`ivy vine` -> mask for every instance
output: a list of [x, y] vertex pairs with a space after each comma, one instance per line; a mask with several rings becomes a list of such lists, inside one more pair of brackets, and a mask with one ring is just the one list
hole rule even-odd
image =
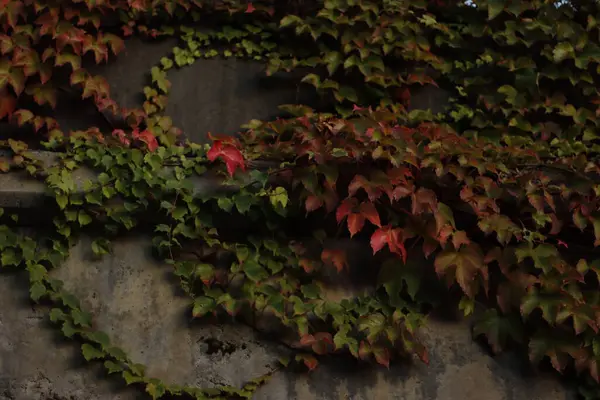
[[[509, 348], [526, 351], [533, 363], [548, 362], [558, 371], [576, 372], [581, 394], [588, 399], [599, 398], [600, 267], [600, 176], [598, 118], [600, 69], [599, 4], [592, 0], [561, 2], [530, 0], [427, 1], [423, 0], [208, 1], [160, 0], [0, 0], [0, 120], [39, 131], [41, 145], [61, 153], [57, 164], [46, 170], [15, 137], [1, 142], [14, 156], [0, 159], [0, 172], [22, 169], [45, 183], [56, 202], [53, 235], [24, 236], [9, 219], [0, 228], [0, 266], [28, 270], [31, 300], [51, 306], [50, 317], [66, 337], [79, 339], [84, 359], [102, 361], [108, 374], [120, 374], [128, 385], [139, 385], [153, 398], [248, 398], [271, 374], [259, 377], [241, 388], [181, 388], [153, 379], [92, 324], [92, 318], [50, 273], [69, 255], [69, 249], [81, 233], [93, 235], [92, 251], [99, 257], [110, 252], [111, 242], [130, 229], [153, 229], [155, 255], [171, 267], [189, 298], [192, 317], [217, 321], [224, 316], [278, 336], [295, 352], [293, 358], [279, 360], [279, 369], [294, 363], [313, 371], [321, 357], [344, 354], [388, 366], [396, 358], [429, 360], [417, 333], [427, 312], [437, 304], [427, 293], [428, 266], [414, 267], [415, 251], [432, 261], [431, 269], [449, 288], [448, 297], [464, 315], [477, 314], [474, 335], [485, 337], [494, 352]], [[186, 142], [165, 111], [170, 88], [169, 71], [212, 57], [237, 57], [264, 63], [266, 74], [310, 70], [298, 83], [310, 86], [327, 101], [328, 109], [314, 109], [305, 105], [281, 105], [286, 115], [273, 121], [250, 121], [237, 136], [211, 136], [209, 146]], [[104, 62], [121, 51], [129, 35], [177, 37], [179, 44], [151, 69], [141, 108], [125, 109], [112, 100], [106, 79], [90, 74], [88, 64]], [[348, 274], [349, 260], [344, 250], [331, 245], [331, 238], [369, 244], [374, 257], [367, 268], [378, 276], [369, 291], [340, 301], [328, 298], [330, 273]], [[115, 126], [109, 133], [95, 128], [64, 133], [52, 113], [64, 90], [90, 100]], [[413, 94], [423, 86], [447, 92], [450, 102], [442, 113], [411, 108]], [[72, 176], [79, 167], [95, 171], [96, 178], [79, 187]], [[210, 181], [217, 190], [197, 191], [198, 180]]]

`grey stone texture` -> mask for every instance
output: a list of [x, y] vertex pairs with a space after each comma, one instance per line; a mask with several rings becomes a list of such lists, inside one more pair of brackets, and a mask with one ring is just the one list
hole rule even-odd
[[[242, 325], [200, 325], [190, 320], [189, 302], [178, 290], [169, 266], [157, 262], [150, 256], [150, 238], [133, 237], [115, 242], [113, 252], [99, 260], [93, 259], [89, 239], [83, 239], [73, 249], [67, 262], [54, 272], [82, 302], [83, 307], [92, 312], [98, 327], [108, 333], [114, 343], [122, 347], [134, 361], [147, 365], [149, 375], [171, 383], [202, 386], [223, 384], [239, 386], [253, 378], [273, 370], [276, 360], [287, 351], [282, 345], [261, 339], [252, 329]], [[430, 351], [430, 364], [394, 365], [388, 370], [379, 366], [327, 361], [312, 373], [276, 372], [271, 380], [255, 394], [255, 400], [336, 400], [340, 399], [363, 400], [398, 399], [411, 400], [565, 400], [573, 398], [570, 392], [552, 377], [539, 374], [524, 376], [507, 361], [490, 357], [473, 341], [467, 322], [443, 322], [431, 320], [421, 334]], [[0, 282], [0, 400], [76, 400], [143, 399], [144, 395], [123, 387], [117, 380], [108, 380], [96, 366], [84, 363], [76, 344], [63, 341], [48, 323], [44, 310], [29, 304], [26, 282], [22, 276], [1, 274]]]
[[[279, 105], [289, 103], [303, 103], [307, 104], [316, 100], [312, 93], [294, 84], [284, 83], [286, 75], [278, 75], [269, 79], [265, 74], [264, 65], [260, 62], [241, 60], [235, 58], [223, 59], [200, 59], [192, 65], [181, 68], [174, 68], [168, 71], [168, 78], [172, 83], [166, 114], [172, 117], [174, 125], [182, 129], [185, 136], [195, 142], [206, 142], [207, 134], [234, 134], [240, 130], [240, 126], [254, 119], [270, 119], [280, 114]], [[171, 55], [172, 50], [177, 44], [177, 40], [165, 40], [158, 43], [134, 38], [127, 41], [125, 52], [108, 64], [93, 68], [95, 72], [106, 77], [110, 85], [113, 98], [122, 106], [131, 107], [142, 106], [142, 88], [149, 83], [149, 71], [153, 66], [158, 64], [161, 57]]]

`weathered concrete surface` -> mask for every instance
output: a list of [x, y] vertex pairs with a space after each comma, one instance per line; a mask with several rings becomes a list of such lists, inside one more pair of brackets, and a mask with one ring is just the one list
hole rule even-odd
[[182, 296], [178, 290], [178, 282], [174, 280], [169, 266], [156, 263], [150, 256], [150, 242], [141, 238], [114, 242], [114, 254], [94, 263], [91, 259], [90, 243], [83, 243], [72, 249], [71, 258], [56, 274], [65, 282], [65, 287], [77, 295], [86, 309], [91, 310], [97, 316], [95, 322], [120, 346], [129, 353], [134, 361], [147, 365], [149, 375], [175, 384], [204, 386], [219, 384], [240, 386], [250, 379], [270, 371], [270, 364], [277, 360], [278, 356], [274, 347], [264, 346], [259, 343], [251, 330], [236, 326], [232, 329], [212, 325], [204, 327], [191, 323], [190, 299]]
[[77, 345], [64, 341], [48, 324], [45, 310], [32, 308], [29, 302], [27, 282], [24, 276], [10, 275], [2, 273], [0, 277], [0, 358], [0, 400], [102, 400], [106, 399], [125, 400], [132, 400], [140, 398], [138, 393], [124, 388], [117, 382], [103, 378], [99, 369], [86, 365], [81, 355]]
[[[281, 113], [278, 109], [279, 105], [289, 103], [305, 103], [315, 100], [311, 93], [294, 86], [282, 85], [280, 80], [274, 82], [265, 76], [264, 63], [234, 59], [216, 59], [199, 59], [194, 64], [180, 69], [174, 68], [168, 71], [168, 78], [172, 83], [166, 114], [172, 117], [174, 125], [182, 129], [187, 138], [196, 142], [206, 142], [208, 132], [215, 134], [232, 134], [238, 132], [241, 126], [252, 119], [269, 119]], [[151, 68], [159, 63], [161, 57], [171, 55], [172, 48], [178, 44], [176, 40], [166, 40], [155, 42], [133, 38], [126, 41], [126, 51], [110, 63], [94, 68], [94, 72], [106, 77], [110, 85], [113, 97], [120, 105], [128, 107], [140, 107], [143, 101], [143, 87], [149, 84], [149, 73]]]
[[375, 400], [383, 399], [396, 400], [575, 400], [574, 395], [557, 382], [553, 377], [540, 375], [524, 377], [504, 363], [500, 363], [481, 351], [479, 346], [473, 342], [467, 325], [462, 323], [445, 323], [431, 320], [422, 335], [430, 353], [430, 364], [398, 365], [390, 367], [390, 370], [371, 366], [355, 367], [347, 365], [323, 365], [310, 376], [302, 376], [291, 374], [283, 374], [275, 375], [272, 381], [257, 393], [256, 399], [265, 400], [289, 399], [306, 400]]
[[[135, 361], [148, 365], [148, 374], [171, 383], [203, 386], [224, 384], [239, 386], [248, 380], [272, 370], [275, 360], [286, 351], [276, 344], [262, 341], [249, 329], [239, 325], [221, 326], [199, 326], [189, 320], [189, 301], [180, 294], [170, 272], [170, 267], [155, 262], [149, 254], [150, 241], [141, 237], [115, 241], [112, 255], [92, 261], [89, 241], [84, 241], [74, 248], [67, 263], [55, 272], [82, 301], [84, 307], [92, 311], [99, 327], [108, 333], [114, 343], [124, 348]], [[363, 400], [397, 399], [410, 400], [570, 400], [570, 393], [555, 380], [544, 376], [522, 377], [515, 369], [488, 356], [472, 341], [467, 324], [431, 321], [422, 335], [430, 350], [430, 365], [392, 366], [389, 371], [375, 366], [338, 365], [325, 362], [314, 374], [276, 373], [271, 381], [255, 395], [257, 400], [335, 400], [340, 399]], [[88, 366], [83, 368], [77, 346], [57, 341], [57, 336], [47, 327], [41, 314], [28, 306], [26, 286], [14, 276], [1, 275], [0, 280], [0, 383], [0, 400], [37, 400], [56, 399], [83, 400], [134, 399], [136, 395], [122, 389], [115, 383], [107, 383], [99, 372]]]

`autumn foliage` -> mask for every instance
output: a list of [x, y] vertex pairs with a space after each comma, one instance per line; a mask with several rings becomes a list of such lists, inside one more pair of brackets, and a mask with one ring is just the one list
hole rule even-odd
[[[573, 1], [561, 5], [542, 0], [481, 0], [470, 6], [461, 1], [424, 1], [329, 0], [306, 2], [304, 9], [293, 2], [120, 0], [52, 2], [36, 0], [0, 0], [0, 121], [31, 127], [58, 149], [72, 151], [67, 138], [93, 138], [105, 148], [144, 152], [135, 165], [152, 164], [153, 173], [131, 173], [132, 201], [147, 207], [155, 200], [170, 219], [156, 228], [162, 236], [157, 241], [193, 301], [193, 317], [227, 315], [253, 322], [266, 312], [293, 334], [297, 361], [313, 371], [321, 357], [343, 353], [388, 366], [393, 359], [416, 356], [427, 363], [428, 353], [418, 340], [421, 312], [431, 306], [424, 277], [431, 271], [448, 289], [447, 300], [475, 319], [474, 335], [486, 339], [494, 353], [507, 348], [525, 350], [533, 363], [548, 362], [558, 371], [576, 371], [586, 398], [599, 398], [600, 322], [600, 136], [598, 132], [600, 68], [600, 5], [594, 0]], [[179, 131], [164, 112], [170, 89], [167, 72], [202, 58], [235, 56], [265, 63], [266, 75], [310, 69], [300, 82], [328, 100], [326, 109], [298, 105], [282, 105], [283, 117], [270, 121], [251, 120], [237, 137], [212, 136], [208, 148], [183, 142]], [[123, 50], [126, 37], [134, 34], [148, 37], [175, 36], [182, 42], [151, 71], [141, 107], [127, 110], [112, 100], [106, 79], [90, 74], [87, 64], [104, 62]], [[331, 237], [370, 245], [377, 282], [368, 294], [340, 302], [328, 301], [323, 281], [324, 272], [348, 273], [352, 261], [344, 251], [326, 244]], [[201, 208], [184, 189], [165, 184], [165, 201], [151, 183], [140, 189], [140, 176], [150, 177], [165, 162], [177, 162], [175, 175], [202, 174], [209, 168], [222, 172], [223, 180], [237, 191], [201, 199]], [[121, 123], [111, 131], [64, 132], [52, 115], [62, 89], [69, 88]], [[193, 262], [177, 259], [173, 249], [191, 240], [208, 253], [225, 252], [235, 261], [223, 272], [208, 255]], [[227, 228], [208, 222], [214, 213], [249, 222], [253, 229], [234, 239], [219, 234]], [[435, 90], [449, 99], [441, 112], [417, 108], [423, 90]], [[14, 140], [6, 143], [18, 154], [21, 146]], [[415, 269], [413, 263], [422, 256], [429, 261]], [[10, 169], [0, 158], [0, 171]], [[211, 29], [195, 29], [204, 23]]]

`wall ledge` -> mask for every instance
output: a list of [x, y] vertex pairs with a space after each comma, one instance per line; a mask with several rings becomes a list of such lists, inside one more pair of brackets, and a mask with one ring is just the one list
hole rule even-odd
[[[0, 208], [31, 209], [42, 207], [47, 200], [51, 197], [44, 182], [40, 179], [36, 179], [23, 170], [18, 170], [0, 174]], [[215, 176], [194, 176], [189, 178], [194, 190], [194, 195], [199, 196], [225, 190], [235, 190], [234, 187], [224, 187], [220, 182], [219, 178]], [[45, 169], [49, 169], [57, 163], [59, 159], [60, 153], [36, 150], [28, 152], [27, 155], [32, 158], [41, 162]], [[97, 175], [93, 170], [86, 168], [81, 168], [73, 171], [73, 177], [78, 192], [83, 192], [84, 183], [89, 180], [93, 182], [97, 179]], [[0, 151], [0, 156], [9, 156], [8, 152]]]

